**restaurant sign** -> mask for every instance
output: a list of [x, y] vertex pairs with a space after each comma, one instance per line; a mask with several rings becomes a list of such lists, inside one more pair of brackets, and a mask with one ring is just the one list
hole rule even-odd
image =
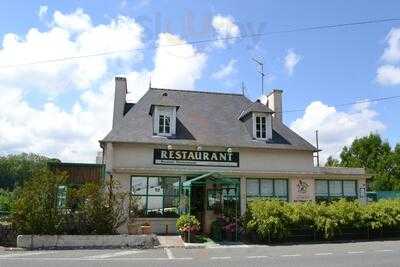
[[179, 150], [154, 149], [154, 164], [159, 165], [180, 165], [203, 166], [228, 167], [239, 167], [239, 152], [212, 151]]

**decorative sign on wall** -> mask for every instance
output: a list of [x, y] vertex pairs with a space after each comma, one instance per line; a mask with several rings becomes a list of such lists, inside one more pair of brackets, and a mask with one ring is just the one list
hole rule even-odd
[[314, 184], [313, 179], [307, 178], [296, 178], [291, 181], [293, 181], [292, 188], [292, 192], [293, 200], [296, 201], [305, 201], [314, 200], [314, 193], [313, 195], [314, 189]]
[[154, 164], [159, 165], [180, 165], [203, 166], [228, 167], [239, 167], [239, 152], [212, 151], [179, 150], [154, 149]]

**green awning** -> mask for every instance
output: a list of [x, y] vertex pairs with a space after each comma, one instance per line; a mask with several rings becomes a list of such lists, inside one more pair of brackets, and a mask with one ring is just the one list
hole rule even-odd
[[182, 183], [182, 186], [187, 188], [192, 186], [199, 185], [203, 185], [212, 183], [212, 184], [233, 185], [238, 185], [240, 182], [235, 179], [233, 179], [225, 177], [221, 177], [221, 174], [220, 174], [216, 172], [209, 172], [196, 177], [190, 180], [188, 180]]

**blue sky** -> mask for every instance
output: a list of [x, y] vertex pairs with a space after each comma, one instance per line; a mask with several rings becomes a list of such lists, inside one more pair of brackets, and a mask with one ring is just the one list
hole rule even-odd
[[[191, 45], [185, 42], [221, 37], [229, 37], [297, 28], [384, 18], [398, 18], [399, 1], [371, 2], [366, 5], [364, 1], [301, 1], [261, 1], [244, 2], [234, 1], [142, 1], [4, 1], [0, 2], [0, 90], [3, 106], [0, 110], [0, 138], [0, 153], [37, 152], [69, 161], [94, 161], [98, 142], [111, 127], [113, 78], [116, 74], [127, 76], [131, 102], [136, 100], [145, 90], [151, 76], [153, 86], [174, 88], [232, 92], [241, 93], [241, 82], [245, 84], [247, 96], [254, 100], [261, 96], [260, 81], [252, 56], [262, 59], [268, 76], [265, 82], [265, 91], [275, 88], [284, 89], [284, 110], [307, 109], [306, 112], [284, 113], [285, 123], [312, 142], [314, 131], [319, 128], [324, 158], [333, 153], [336, 157], [342, 146], [350, 143], [353, 138], [378, 131], [392, 144], [399, 142], [399, 99], [369, 104], [361, 104], [337, 108], [332, 105], [374, 98], [400, 95], [400, 21], [343, 28], [270, 35], [257, 38], [240, 39]], [[51, 63], [5, 68], [5, 66], [80, 55], [85, 55], [118, 50], [134, 50], [134, 52]], [[154, 49], [154, 44], [167, 47]]]

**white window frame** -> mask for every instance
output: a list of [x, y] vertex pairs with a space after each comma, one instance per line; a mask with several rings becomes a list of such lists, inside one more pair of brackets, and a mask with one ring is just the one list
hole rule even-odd
[[[168, 115], [170, 114], [159, 114], [158, 118], [159, 124], [158, 130], [159, 134], [163, 134], [167, 135], [171, 134], [171, 117]], [[167, 125], [168, 123], [168, 127]]]
[[[265, 140], [272, 139], [272, 124], [271, 115], [267, 113], [253, 113], [253, 137], [257, 140]], [[257, 118], [260, 118], [260, 137], [257, 136]], [[265, 137], [263, 137], [262, 124], [262, 118], [264, 118], [265, 122]]]
[[[155, 135], [164, 136], [171, 136], [176, 134], [176, 107], [164, 106], [155, 106], [153, 123], [154, 127], [153, 128], [153, 132]], [[170, 121], [169, 122], [169, 132], [165, 132], [165, 124], [164, 124], [162, 132], [160, 132], [160, 116], [169, 117]], [[164, 119], [164, 123], [165, 123], [165, 117]]]

